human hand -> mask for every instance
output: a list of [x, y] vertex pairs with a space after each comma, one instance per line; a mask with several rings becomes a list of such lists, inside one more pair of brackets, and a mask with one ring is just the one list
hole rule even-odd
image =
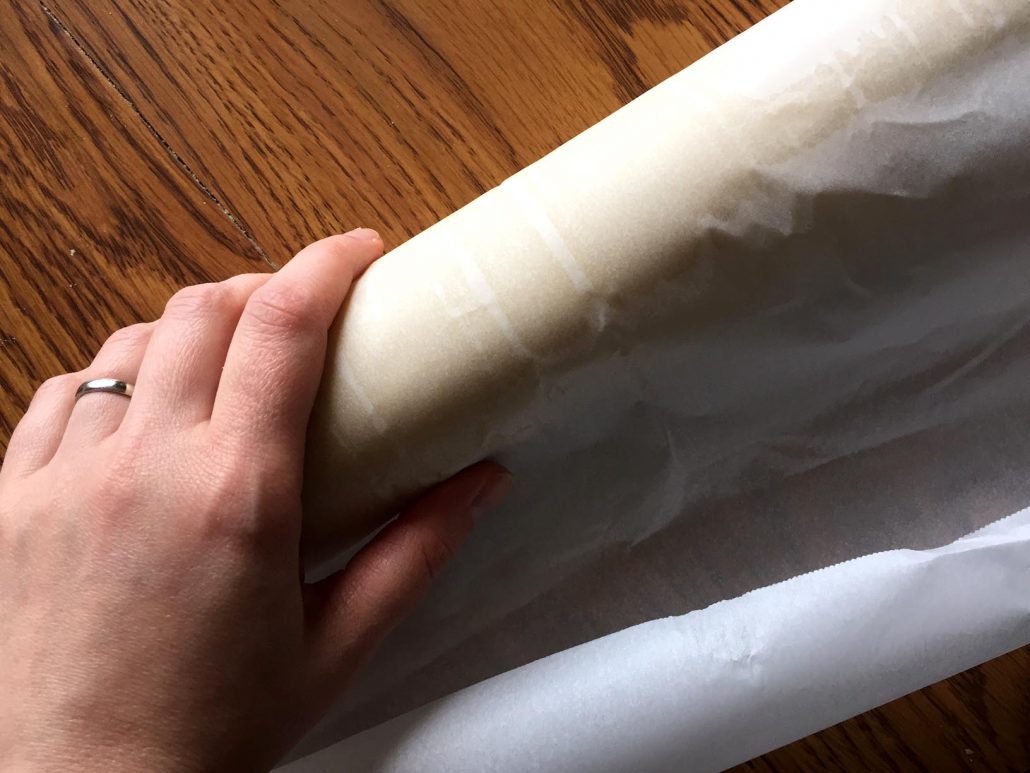
[[[383, 251], [378, 234], [361, 229], [310, 245], [275, 275], [241, 275], [224, 282], [187, 288], [171, 298], [160, 321], [122, 329], [107, 341], [87, 370], [54, 378], [42, 385], [12, 437], [0, 476], [0, 768], [6, 770], [256, 770], [269, 768], [331, 704], [388, 631], [406, 614], [461, 543], [479, 513], [496, 503], [511, 485], [509, 473], [489, 462], [473, 466], [429, 492], [386, 528], [339, 573], [314, 585], [303, 584], [299, 553], [302, 471], [306, 426], [324, 363], [327, 330], [355, 277]], [[108, 376], [136, 384], [133, 398], [95, 392], [73, 400], [81, 381]]]

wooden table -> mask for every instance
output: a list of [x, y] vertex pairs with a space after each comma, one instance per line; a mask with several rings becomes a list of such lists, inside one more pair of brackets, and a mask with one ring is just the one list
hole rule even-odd
[[[0, 436], [1, 450], [39, 380], [84, 365], [112, 328], [160, 315], [164, 300], [179, 286], [248, 271], [271, 271], [310, 240], [359, 225], [376, 226], [390, 246], [418, 232], [769, 13], [787, 0], [439, 0], [242, 0], [229, 4], [207, 0], [15, 0], [0, 6]], [[1030, 649], [1023, 649], [748, 763], [749, 770], [1025, 770], [1030, 767]]]

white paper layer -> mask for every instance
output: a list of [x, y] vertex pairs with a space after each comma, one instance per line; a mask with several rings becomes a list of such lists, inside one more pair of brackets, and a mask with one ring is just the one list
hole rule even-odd
[[471, 687], [286, 767], [290, 773], [336, 770], [461, 773], [551, 771], [593, 773], [716, 771], [745, 760], [1030, 642], [1030, 510], [1023, 511], [938, 550], [882, 552], [796, 578], [684, 616], [646, 623], [553, 656]]
[[[349, 529], [330, 513], [353, 494], [364, 526], [392, 496], [491, 452], [515, 472], [517, 488], [505, 506], [478, 525], [471, 542], [346, 698], [294, 753], [305, 754], [351, 736], [368, 769], [524, 769], [590, 770], [602, 748], [615, 769], [660, 769], [671, 759], [696, 757], [699, 767], [738, 760], [1026, 642], [1027, 554], [1023, 515], [992, 533], [996, 550], [968, 549], [976, 540], [936, 553], [885, 553], [671, 621], [630, 626], [690, 611], [878, 550], [937, 548], [1030, 504], [1030, 4], [1025, 0], [799, 0], [382, 260], [360, 283], [344, 318], [315, 427], [313, 496], [321, 508], [307, 539], [331, 542]], [[943, 611], [926, 578], [965, 601]], [[453, 692], [454, 698], [357, 737], [369, 729]], [[766, 718], [736, 711], [748, 703], [778, 708]], [[561, 651], [562, 655], [498, 678], [490, 678]], [[698, 701], [688, 718], [680, 707], [684, 693]], [[684, 670], [647, 671], [652, 660]], [[675, 714], [663, 725], [652, 706]]]
[[[797, 3], [696, 63], [376, 262], [357, 284], [333, 340], [306, 458], [305, 548], [316, 558], [384, 521], [405, 498], [487, 455], [503, 453], [571, 410], [594, 424], [605, 419], [584, 406], [603, 401], [611, 415], [673, 384], [688, 390], [718, 383], [702, 372], [667, 374], [637, 361], [656, 345], [682, 354], [695, 340], [801, 303], [813, 311], [836, 300], [848, 311], [869, 294], [906, 289], [935, 238], [942, 241], [969, 195], [1020, 196], [1025, 158], [1011, 159], [1018, 137], [997, 136], [1014, 121], [995, 122], [1005, 100], [1024, 97], [1025, 81], [1014, 59], [1025, 49], [1030, 9], [1025, 0], [853, 0], [843, 2]], [[938, 228], [907, 255], [897, 237], [918, 228]], [[711, 410], [685, 393], [677, 409]], [[977, 239], [989, 224], [972, 222], [962, 236]], [[886, 229], [881, 239], [860, 229]], [[998, 165], [1015, 160], [1015, 171]]]

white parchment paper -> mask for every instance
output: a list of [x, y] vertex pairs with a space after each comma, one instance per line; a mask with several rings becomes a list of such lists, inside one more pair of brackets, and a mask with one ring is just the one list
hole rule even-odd
[[331, 502], [346, 504], [348, 479], [326, 482], [353, 457], [363, 459], [355, 496], [365, 524], [399, 493], [490, 453], [514, 469], [518, 486], [507, 504], [479, 525], [469, 545], [348, 696], [294, 753], [296, 757], [348, 739], [295, 765], [297, 770], [707, 770], [735, 763], [1030, 641], [1030, 550], [1026, 512], [1030, 491], [1030, 7], [1024, 0], [798, 0], [383, 260], [359, 283], [343, 321], [322, 400], [311, 479], [320, 514], [309, 533], [327, 541], [350, 528], [328, 517]]
[[550, 657], [476, 685], [291, 765], [291, 773], [333, 770], [444, 771], [476, 773], [483, 771], [715, 771], [748, 759], [1030, 641], [1030, 511], [1024, 511], [940, 549], [880, 553], [795, 578], [685, 616], [646, 623]]

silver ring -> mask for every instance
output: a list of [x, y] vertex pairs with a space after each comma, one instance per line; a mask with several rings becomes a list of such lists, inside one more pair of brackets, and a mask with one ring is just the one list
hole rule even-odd
[[90, 380], [83, 383], [78, 387], [75, 393], [75, 399], [76, 401], [83, 396], [92, 392], [98, 392], [118, 394], [127, 397], [131, 397], [134, 390], [134, 385], [117, 379], [109, 378], [99, 378]]

